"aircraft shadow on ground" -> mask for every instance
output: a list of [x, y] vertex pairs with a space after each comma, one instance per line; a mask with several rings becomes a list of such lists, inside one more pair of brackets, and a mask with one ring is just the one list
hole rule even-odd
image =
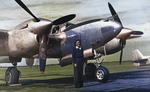
[[[110, 78], [108, 82], [114, 82], [115, 80], [122, 79], [135, 79], [138, 78], [136, 79], [141, 78], [149, 78], [150, 76], [149, 74], [149, 77], [146, 73], [145, 76], [141, 76], [143, 75], [143, 71], [130, 71], [132, 72], [128, 72], [116, 73], [110, 74]], [[21, 80], [19, 81], [23, 84], [21, 85], [28, 85], [36, 83], [41, 83], [56, 84], [73, 84], [73, 77], [66, 77], [68, 78], [63, 78], [51, 79], [43, 80], [45, 79], [41, 80], [36, 80], [32, 79], [30, 80], [31, 79], [27, 80]], [[93, 82], [97, 80], [95, 79], [88, 78], [84, 76], [84, 80], [85, 84], [87, 82]], [[39, 76], [30, 76], [33, 77], [41, 77]], [[49, 75], [43, 75], [46, 76], [51, 76]], [[146, 71], [150, 71], [148, 70], [143, 70]], [[98, 84], [102, 84], [104, 83], [100, 83]], [[41, 78], [43, 76], [42, 74]], [[59, 77], [59, 74], [58, 75]]]
[[[111, 76], [109, 82], [112, 82], [119, 79], [133, 79], [146, 78], [150, 78], [150, 74], [149, 76], [146, 72], [146, 74], [142, 73], [142, 71], [134, 71], [130, 72], [126, 72], [120, 73], [115, 73], [111, 74]], [[150, 70], [146, 70], [144, 71], [148, 71]], [[144, 76], [143, 77], [143, 75], [144, 75]]]
[[[150, 78], [150, 74], [146, 73], [149, 72], [149, 69], [147, 69], [144, 67], [139, 67], [137, 71], [125, 72], [118, 73], [114, 73], [110, 74], [110, 78], [108, 82], [106, 83], [115, 82], [116, 80], [123, 79], [133, 79], [146, 78]], [[37, 83], [37, 84], [40, 83], [45, 83], [50, 86], [57, 85], [57, 84], [60, 85], [65, 85], [65, 86], [69, 85], [73, 85], [74, 78], [72, 77], [67, 77], [65, 78], [48, 79], [38, 80], [30, 79], [26, 79], [20, 80], [19, 84], [20, 82], [23, 85], [29, 85]], [[87, 83], [89, 84], [84, 86], [84, 87], [88, 87], [96, 85], [103, 85], [103, 83], [96, 82], [98, 81], [95, 79], [91, 79], [84, 76], [84, 83], [87, 84]], [[38, 77], [47, 76], [62, 76], [58, 74], [54, 74], [56, 75], [49, 75], [33, 76], [29, 76], [28, 78]], [[0, 79], [2, 81], [4, 81], [4, 79]], [[23, 77], [21, 78], [25, 78], [27, 77]], [[3, 83], [2, 85], [4, 85]], [[95, 83], [92, 83], [93, 82]]]
[[120, 79], [124, 80], [131, 79], [131, 80], [144, 79], [150, 78], [150, 74], [148, 73], [150, 70], [148, 68], [142, 67], [138, 67], [138, 70], [134, 71], [127, 72], [115, 73], [110, 74], [110, 78], [107, 83], [95, 82], [98, 81], [96, 79], [92, 80], [86, 80], [85, 84], [87, 82], [94, 82], [96, 83], [90, 83], [92, 84], [88, 83], [89, 84], [84, 87], [88, 87], [96, 85], [101, 85], [113, 82], [116, 83], [114, 82], [118, 80], [122, 81]]
[[[42, 75], [34, 75], [24, 76], [22, 77], [22, 74], [21, 77], [22, 78], [33, 78], [39, 77], [43, 77], [50, 76], [48, 77], [53, 76], [60, 76], [60, 74], [54, 74], [52, 75], [44, 74]], [[65, 74], [65, 76], [66, 76], [66, 75]]]
[[[150, 71], [149, 68], [148, 68], [149, 66], [147, 65], [147, 66], [137, 67], [137, 70], [136, 71], [130, 71], [130, 72], [113, 73], [110, 75], [110, 81], [114, 81], [119, 79], [139, 79], [139, 78], [150, 78], [150, 74], [148, 73]], [[148, 66], [148, 67], [147, 66]]]
[[[65, 78], [61, 78], [53, 79], [49, 79], [43, 80], [45, 79], [41, 80], [36, 80], [32, 79], [24, 80], [20, 80], [20, 83], [22, 83], [22, 85], [28, 85], [36, 83], [48, 83], [49, 85], [54, 84], [52, 85], [57, 84], [72, 84], [73, 80], [73, 77], [69, 77]], [[42, 77], [42, 76], [41, 75], [41, 77]]]

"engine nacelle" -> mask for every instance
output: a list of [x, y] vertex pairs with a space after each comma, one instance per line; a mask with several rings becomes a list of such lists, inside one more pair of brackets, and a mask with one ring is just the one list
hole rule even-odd
[[[96, 52], [102, 54], [104, 54], [104, 48], [105, 50], [106, 48], [106, 53], [107, 55], [115, 53], [121, 50], [122, 49], [123, 49], [122, 45], [120, 44], [122, 44], [122, 40], [115, 38], [114, 39], [110, 41], [106, 44], [105, 43], [105, 49], [104, 47], [104, 46], [102, 46], [96, 49]], [[124, 44], [125, 46], [125, 42], [123, 42]]]

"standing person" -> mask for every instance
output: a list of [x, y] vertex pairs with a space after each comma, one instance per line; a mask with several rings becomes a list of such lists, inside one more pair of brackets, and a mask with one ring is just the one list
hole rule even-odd
[[83, 51], [82, 47], [81, 42], [80, 40], [76, 40], [75, 42], [75, 46], [73, 50], [72, 56], [73, 60], [74, 72], [74, 84], [76, 88], [84, 87], [83, 86], [83, 72], [84, 58]]

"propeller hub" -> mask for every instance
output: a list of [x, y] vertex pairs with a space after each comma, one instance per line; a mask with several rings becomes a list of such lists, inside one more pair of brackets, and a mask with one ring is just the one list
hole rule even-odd
[[33, 33], [39, 35], [37, 36], [42, 36], [44, 34], [49, 34], [51, 30], [52, 26], [52, 22], [50, 20], [44, 19], [40, 19], [40, 22], [35, 22], [34, 27], [34, 29]]
[[133, 30], [127, 28], [123, 28], [120, 33], [115, 37], [119, 39], [128, 38], [130, 36]]

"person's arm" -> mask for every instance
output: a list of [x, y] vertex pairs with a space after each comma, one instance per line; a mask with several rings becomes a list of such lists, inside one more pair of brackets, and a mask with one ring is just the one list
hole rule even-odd
[[75, 50], [74, 48], [72, 54], [73, 64], [76, 63], [75, 54]]
[[73, 63], [74, 67], [77, 67], [75, 56], [75, 49], [73, 49], [72, 55]]

